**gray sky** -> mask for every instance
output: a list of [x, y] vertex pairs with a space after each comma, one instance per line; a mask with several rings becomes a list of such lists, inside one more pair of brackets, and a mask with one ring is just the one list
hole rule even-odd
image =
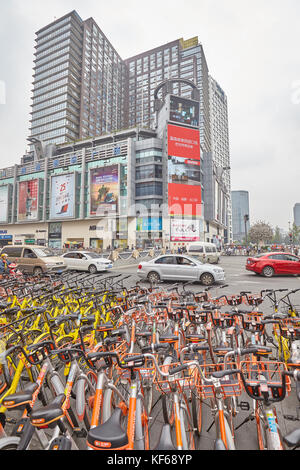
[[[293, 222], [293, 205], [300, 200], [300, 142], [299, 135], [300, 107], [300, 30], [299, 26], [300, 0], [190, 0], [181, 1], [159, 0], [115, 0], [111, 2], [104, 0], [53, 0], [49, 3], [38, 0], [0, 0], [0, 135], [1, 139], [0, 168], [18, 163], [25, 152], [28, 134], [35, 32], [55, 19], [75, 9], [84, 20], [92, 16], [123, 59], [181, 37], [187, 39], [196, 35], [203, 45], [210, 73], [219, 83], [227, 94], [229, 109], [229, 128], [233, 190], [248, 190], [250, 195], [250, 210], [251, 224], [260, 218], [287, 230], [289, 221]], [[5, 85], [5, 102], [3, 105], [3, 89]]]

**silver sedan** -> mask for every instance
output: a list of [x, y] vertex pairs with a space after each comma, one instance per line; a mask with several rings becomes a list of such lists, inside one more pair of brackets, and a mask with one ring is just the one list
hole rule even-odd
[[147, 279], [153, 283], [163, 280], [186, 281], [197, 280], [206, 286], [212, 285], [216, 282], [220, 282], [225, 281], [225, 271], [220, 267], [216, 267], [215, 265], [205, 264], [195, 258], [183, 255], [164, 255], [155, 258], [147, 262], [141, 262], [138, 267], [137, 274], [142, 279]]

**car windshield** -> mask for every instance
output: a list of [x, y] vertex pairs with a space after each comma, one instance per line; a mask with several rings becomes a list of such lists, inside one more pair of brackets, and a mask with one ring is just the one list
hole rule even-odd
[[46, 248], [37, 248], [33, 250], [38, 257], [48, 257], [55, 256], [53, 252], [50, 249]]

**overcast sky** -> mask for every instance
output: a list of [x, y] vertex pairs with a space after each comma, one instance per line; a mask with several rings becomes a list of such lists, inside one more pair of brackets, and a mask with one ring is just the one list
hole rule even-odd
[[49, 3], [38, 0], [0, 0], [0, 135], [1, 139], [0, 168], [18, 163], [27, 146], [31, 97], [35, 31], [74, 9], [84, 20], [92, 16], [123, 59], [179, 38], [187, 39], [196, 35], [203, 45], [210, 73], [221, 85], [228, 97], [232, 185], [232, 190], [249, 190], [251, 223], [261, 219], [285, 229], [293, 222], [293, 205], [300, 200], [300, 55], [299, 51], [300, 39], [300, 0], [180, 0], [152, 0], [148, 3], [144, 0], [53, 0]]

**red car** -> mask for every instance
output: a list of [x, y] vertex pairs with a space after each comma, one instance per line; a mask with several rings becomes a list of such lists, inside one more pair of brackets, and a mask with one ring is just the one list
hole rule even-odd
[[300, 257], [284, 252], [271, 252], [262, 254], [252, 257], [247, 258], [246, 265], [246, 270], [248, 270], [262, 275], [266, 277], [271, 277], [274, 275], [285, 275], [300, 275]]

